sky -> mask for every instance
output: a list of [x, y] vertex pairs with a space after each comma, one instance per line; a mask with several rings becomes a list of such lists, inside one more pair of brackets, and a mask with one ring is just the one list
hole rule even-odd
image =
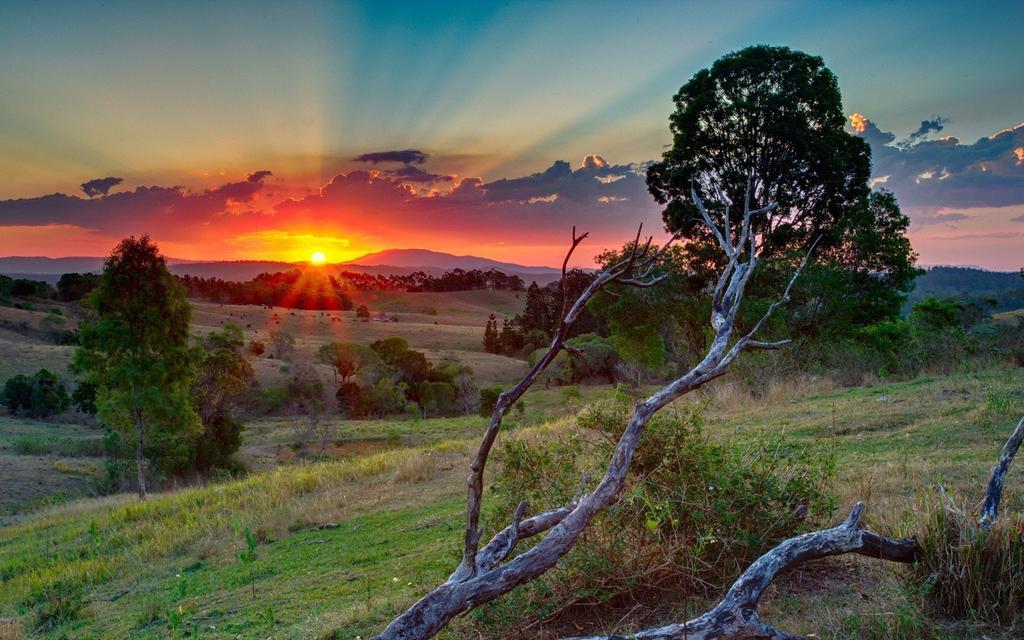
[[911, 239], [922, 264], [964, 264], [1008, 271], [1024, 267], [1024, 82], [1019, 25], [1024, 23], [1024, 3], [862, 2], [468, 2], [464, 3], [192, 2], [0, 2], [0, 255], [105, 255], [123, 235], [150, 233], [166, 254], [177, 258], [305, 260], [317, 249], [335, 263], [385, 248], [423, 248], [529, 264], [559, 264], [574, 225], [592, 234], [579, 262], [630, 239], [640, 221], [651, 232], [661, 231], [660, 209], [645, 191], [643, 164], [658, 158], [671, 139], [667, 122], [674, 94], [693, 74], [726, 53], [754, 44], [784, 45], [821, 56], [838, 77], [851, 130], [873, 145], [873, 184], [892, 190], [912, 220]]

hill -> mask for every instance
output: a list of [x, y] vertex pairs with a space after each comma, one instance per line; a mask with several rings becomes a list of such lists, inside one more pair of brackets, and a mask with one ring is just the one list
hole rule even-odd
[[1024, 280], [1018, 272], [996, 272], [975, 268], [947, 266], [930, 267], [924, 274], [915, 280], [914, 287], [908, 298], [908, 306], [930, 297], [967, 299], [981, 302], [993, 299], [996, 303], [992, 311], [1001, 312], [1024, 308]]
[[558, 275], [560, 270], [550, 267], [527, 266], [511, 263], [501, 262], [481, 257], [465, 255], [460, 256], [423, 249], [390, 249], [374, 253], [367, 254], [357, 259], [342, 264], [342, 266], [385, 266], [421, 268], [430, 267], [448, 270], [459, 268], [465, 270], [474, 269], [487, 270], [492, 268], [508, 273], [526, 273], [538, 275]]

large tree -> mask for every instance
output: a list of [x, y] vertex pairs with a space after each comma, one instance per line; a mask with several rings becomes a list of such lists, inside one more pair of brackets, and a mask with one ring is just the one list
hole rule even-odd
[[[715, 241], [690, 195], [694, 187], [711, 209], [731, 201], [730, 218], [734, 225], [741, 221], [744, 200], [749, 192], [752, 210], [773, 202], [777, 210], [752, 220], [755, 232], [762, 235], [761, 254], [765, 259], [824, 234], [826, 244], [841, 235], [846, 211], [867, 195], [870, 172], [870, 148], [865, 141], [845, 131], [838, 80], [820, 58], [787, 48], [757, 45], [723, 56], [710, 67], [697, 72], [674, 96], [676, 109], [669, 119], [674, 145], [647, 171], [648, 188], [658, 202], [666, 205], [663, 215], [667, 228], [700, 245], [720, 260], [712, 245]], [[751, 191], [746, 190], [748, 179], [753, 181]]]
[[695, 74], [674, 97], [676, 108], [669, 121], [674, 143], [647, 172], [649, 192], [664, 206], [663, 217], [667, 229], [685, 239], [682, 257], [702, 287], [713, 282], [724, 262], [716, 237], [696, 204], [695, 193], [713, 210], [728, 210], [731, 227], [739, 224], [745, 208], [758, 209], [771, 202], [776, 208], [751, 220], [762, 264], [748, 292], [756, 310], [756, 298], [769, 297], [812, 243], [816, 242], [815, 263], [793, 293], [792, 319], [804, 326], [790, 326], [790, 333], [842, 332], [896, 317], [918, 271], [906, 232], [909, 222], [890, 193], [870, 193], [870, 148], [864, 140], [846, 131], [838, 80], [819, 57], [786, 48], [759, 45], [734, 52]]
[[195, 374], [198, 351], [189, 347], [189, 326], [191, 311], [184, 289], [168, 271], [164, 259], [148, 236], [122, 239], [105, 263], [100, 282], [88, 299], [97, 316], [81, 326], [81, 346], [75, 354], [74, 366], [85, 382], [97, 384], [98, 417], [134, 439], [139, 498], [146, 497], [145, 462], [147, 446], [153, 439], [171, 451], [188, 451], [187, 441], [201, 430], [201, 424], [190, 402], [189, 389]]

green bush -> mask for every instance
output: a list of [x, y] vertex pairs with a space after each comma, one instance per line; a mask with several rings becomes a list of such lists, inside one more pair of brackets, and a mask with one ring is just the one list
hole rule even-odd
[[83, 585], [60, 580], [35, 590], [29, 597], [27, 604], [34, 608], [34, 627], [39, 631], [45, 632], [78, 619], [87, 606]]
[[52, 372], [46, 369], [41, 369], [32, 376], [21, 374], [14, 376], [6, 381], [3, 392], [3, 401], [11, 414], [23, 413], [38, 418], [42, 418], [61, 413], [69, 407], [70, 400], [63, 382]]
[[479, 412], [481, 416], [490, 417], [494, 410], [500, 395], [503, 391], [502, 387], [495, 386], [480, 389]]
[[[746, 446], [724, 445], [708, 440], [698, 410], [686, 407], [673, 416], [660, 414], [651, 420], [633, 459], [627, 484], [616, 503], [597, 517], [559, 567], [510, 597], [477, 610], [478, 620], [484, 624], [522, 624], [525, 618], [545, 618], [557, 612], [586, 612], [592, 605], [620, 605], [647, 592], [681, 597], [706, 596], [732, 582], [749, 563], [778, 542], [824, 519], [835, 506], [827, 488], [834, 471], [832, 453], [793, 448], [777, 437]], [[563, 505], [579, 491], [581, 476], [600, 477], [629, 418], [629, 404], [621, 401], [607, 401], [586, 407], [577, 418], [577, 430], [556, 441], [509, 440], [497, 453], [503, 469], [493, 486], [496, 507], [489, 520], [498, 526], [507, 522], [520, 499], [528, 502], [533, 513]]]

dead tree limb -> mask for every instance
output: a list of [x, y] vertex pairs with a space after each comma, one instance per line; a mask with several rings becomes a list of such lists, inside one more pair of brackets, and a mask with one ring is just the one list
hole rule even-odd
[[[720, 228], [694, 188], [691, 194], [704, 220], [718, 240], [728, 260], [714, 288], [710, 321], [715, 335], [702, 360], [696, 366], [637, 405], [596, 488], [561, 508], [523, 521], [525, 505], [520, 505], [511, 523], [480, 549], [482, 530], [479, 523], [485, 466], [506, 411], [518, 400], [561, 351], [571, 327], [591, 299], [606, 286], [615, 283], [634, 286], [652, 286], [665, 277], [652, 275], [655, 265], [674, 239], [653, 251], [650, 238], [641, 246], [640, 229], [625, 258], [601, 271], [571, 306], [563, 301], [563, 317], [548, 349], [517, 385], [499, 397], [470, 468], [463, 556], [460, 566], [444, 582], [394, 619], [378, 637], [382, 640], [421, 640], [432, 637], [457, 615], [474, 606], [486, 603], [550, 570], [568, 552], [594, 517], [613, 502], [624, 485], [632, 458], [651, 416], [673, 401], [724, 374], [739, 354], [748, 349], [764, 349], [770, 346], [753, 338], [779, 306], [788, 302], [790, 291], [811, 254], [806, 254], [781, 295], [747, 333], [736, 337], [736, 321], [748, 281], [760, 261], [752, 218], [772, 211], [774, 204], [751, 210], [749, 194], [745, 202], [740, 230], [734, 233], [730, 226], [728, 209], [724, 213]], [[547, 535], [524, 553], [508, 560], [519, 539], [547, 530]], [[571, 254], [587, 234], [578, 237], [573, 229], [573, 241], [562, 267], [564, 275]]]
[[684, 623], [677, 623], [633, 633], [627, 636], [597, 636], [573, 640], [705, 640], [729, 638], [741, 638], [745, 640], [798, 640], [804, 637], [776, 629], [762, 619], [757, 612], [757, 607], [766, 590], [776, 576], [804, 562], [841, 554], [854, 553], [895, 562], [908, 563], [915, 561], [920, 550], [913, 539], [897, 540], [884, 537], [861, 527], [860, 522], [864, 505], [858, 501], [844, 523], [832, 528], [813, 532], [787, 539], [757, 559], [736, 581], [719, 604], [700, 616]]
[[1005, 478], [1012, 461], [1024, 440], [1024, 418], [1022, 418], [1001, 450], [1000, 456], [996, 464], [992, 469], [985, 497], [980, 510], [979, 526], [988, 528], [998, 516], [998, 510], [1002, 495]]

